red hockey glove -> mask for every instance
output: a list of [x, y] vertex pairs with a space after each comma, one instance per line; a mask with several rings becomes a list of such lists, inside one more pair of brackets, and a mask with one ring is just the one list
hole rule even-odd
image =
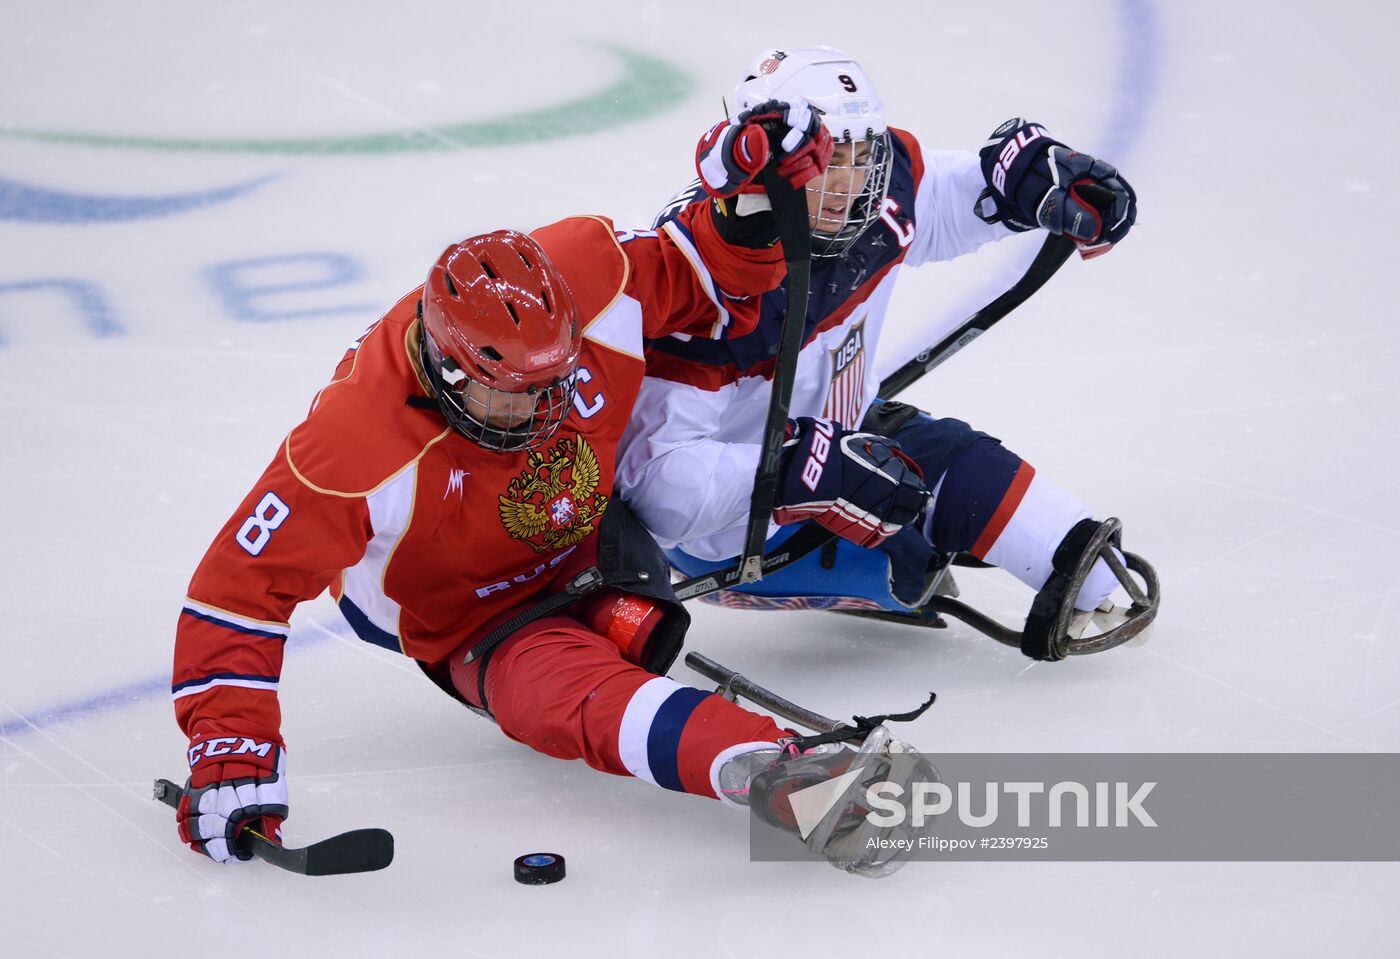
[[235, 841], [245, 824], [269, 840], [280, 843], [280, 823], [289, 815], [284, 752], [281, 740], [216, 732], [199, 733], [191, 742], [188, 756], [191, 772], [176, 814], [180, 839], [217, 862], [247, 861], [252, 853]]
[[803, 417], [788, 422], [788, 438], [782, 450], [779, 488], [773, 515], [780, 525], [810, 519], [863, 548], [875, 546], [918, 518], [931, 499], [918, 466], [899, 450], [897, 442], [874, 434], [844, 431], [828, 420]]
[[770, 159], [770, 137], [779, 138], [777, 171], [797, 189], [825, 171], [835, 146], [816, 112], [799, 96], [790, 102], [769, 100], [715, 126], [702, 137], [697, 147], [696, 164], [703, 186], [712, 197], [727, 197], [739, 192], [762, 192], [762, 187], [753, 181]]

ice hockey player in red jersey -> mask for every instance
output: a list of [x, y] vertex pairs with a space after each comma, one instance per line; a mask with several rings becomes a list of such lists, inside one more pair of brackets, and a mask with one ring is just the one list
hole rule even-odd
[[[882, 100], [859, 64], [835, 49], [766, 50], [755, 59], [735, 92], [733, 118], [708, 130], [697, 147], [698, 179], [664, 209], [655, 226], [662, 239], [687, 249], [712, 322], [709, 335], [671, 334], [647, 338], [647, 376], [619, 458], [618, 488], [683, 573], [694, 576], [726, 565], [742, 548], [774, 368], [774, 353], [790, 296], [775, 215], [757, 176], [769, 160], [804, 171], [812, 252], [810, 298], [793, 392], [775, 522], [815, 521], [846, 540], [821, 559], [815, 554], [756, 583], [710, 597], [732, 604], [763, 608], [846, 607], [915, 617], [932, 596], [949, 558], [960, 553], [1005, 569], [1039, 592], [1019, 644], [1026, 655], [1051, 661], [1065, 657], [1071, 629], [1082, 631], [1121, 581], [1104, 557], [1118, 560], [1116, 524], [1095, 522], [1091, 509], [987, 434], [953, 418], [936, 418], [905, 404], [878, 401], [874, 357], [900, 269], [953, 258], [1017, 232], [1040, 228], [1070, 238], [1086, 256], [1106, 252], [1126, 237], [1136, 218], [1136, 193], [1111, 165], [1065, 147], [1040, 125], [1017, 119], [999, 125], [979, 153], [924, 149], [911, 133], [887, 125]], [[908, 460], [917, 465], [932, 505], [910, 500]], [[769, 551], [795, 527], [773, 528]]]
[[289, 790], [278, 691], [290, 615], [297, 604], [329, 590], [358, 637], [413, 658], [443, 690], [496, 721], [507, 735], [541, 752], [691, 794], [720, 798], [783, 818], [779, 793], [790, 769], [810, 781], [813, 767], [841, 769], [830, 745], [810, 750], [771, 719], [662, 676], [676, 655], [689, 617], [673, 597], [660, 549], [614, 495], [614, 452], [643, 378], [642, 339], [685, 330], [668, 319], [694, 313], [680, 305], [694, 287], [680, 251], [636, 247], [602, 218], [576, 217], [524, 234], [498, 231], [448, 247], [426, 280], [350, 346], [334, 373], [215, 539], [193, 576], [176, 632], [173, 684], [175, 716], [189, 739], [190, 776], [177, 812], [179, 835], [195, 850], [221, 862], [249, 858], [237, 840], [245, 823], [274, 838], [289, 810]]

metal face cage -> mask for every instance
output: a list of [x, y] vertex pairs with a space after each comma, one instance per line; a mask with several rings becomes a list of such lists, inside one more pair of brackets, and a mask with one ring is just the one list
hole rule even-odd
[[487, 449], [505, 452], [528, 450], [543, 444], [559, 429], [573, 404], [577, 383], [576, 371], [545, 387], [531, 387], [521, 393], [499, 390], [469, 376], [453, 359], [442, 352], [427, 329], [423, 327], [421, 339], [423, 364], [435, 391], [440, 409], [450, 425], [460, 433]]
[[[891, 164], [890, 133], [885, 132], [878, 134], [868, 133], [864, 139], [838, 141], [837, 146], [852, 144], [851, 163], [837, 164], [834, 159], [821, 177], [806, 184], [808, 191], [818, 197], [817, 217], [812, 230], [812, 255], [818, 257], [838, 257], [880, 217], [888, 189]], [[868, 144], [869, 149], [863, 158], [859, 157], [860, 148]], [[829, 209], [841, 210], [841, 214], [828, 214]]]

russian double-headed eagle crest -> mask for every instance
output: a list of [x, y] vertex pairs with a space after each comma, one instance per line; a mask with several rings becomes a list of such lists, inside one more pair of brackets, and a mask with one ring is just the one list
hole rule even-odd
[[499, 497], [499, 512], [503, 525], [510, 536], [527, 543], [538, 553], [554, 552], [577, 544], [595, 530], [608, 502], [608, 496], [597, 491], [602, 475], [596, 451], [582, 438], [562, 438], [548, 451], [531, 451], [527, 458], [527, 469], [510, 481], [505, 494]]

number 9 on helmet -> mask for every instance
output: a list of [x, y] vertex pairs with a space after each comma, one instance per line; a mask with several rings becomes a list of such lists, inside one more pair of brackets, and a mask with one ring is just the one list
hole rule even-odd
[[421, 333], [419, 358], [443, 416], [455, 430], [488, 449], [502, 451], [528, 450], [543, 444], [558, 430], [573, 404], [581, 339], [576, 308], [568, 287], [537, 241], [516, 231], [499, 231], [466, 239], [449, 247], [432, 267], [420, 298]]
[[767, 101], [791, 102], [799, 96], [818, 112], [836, 147], [823, 175], [806, 183], [813, 257], [840, 256], [880, 217], [889, 184], [893, 149], [881, 98], [859, 64], [839, 50], [827, 46], [784, 50], [770, 48], [757, 56], [735, 91], [736, 110], [742, 112]]

